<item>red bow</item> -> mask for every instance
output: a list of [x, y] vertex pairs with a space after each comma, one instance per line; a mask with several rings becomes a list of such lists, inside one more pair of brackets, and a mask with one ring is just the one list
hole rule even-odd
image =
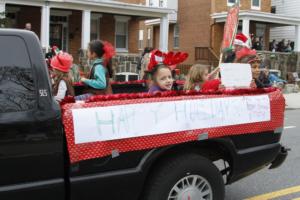
[[107, 62], [116, 54], [115, 49], [112, 44], [106, 41], [104, 41], [103, 44], [103, 48], [104, 52], [105, 52], [103, 56], [106, 62]]

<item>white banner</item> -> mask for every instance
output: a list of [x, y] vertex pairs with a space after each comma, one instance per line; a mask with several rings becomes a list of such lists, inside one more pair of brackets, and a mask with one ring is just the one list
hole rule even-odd
[[72, 109], [75, 139], [75, 144], [83, 143], [112, 140], [162, 134], [176, 132], [199, 129], [242, 124], [259, 122], [270, 121], [270, 103], [268, 95], [260, 95], [258, 96], [245, 96], [189, 100], [149, 103], [136, 104], [76, 109]]

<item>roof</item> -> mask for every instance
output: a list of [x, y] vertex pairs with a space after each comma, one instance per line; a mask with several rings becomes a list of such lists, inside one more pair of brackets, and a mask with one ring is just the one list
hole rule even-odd
[[154, 18], [161, 17], [173, 12], [173, 9], [163, 8], [155, 8], [143, 5], [125, 3], [111, 0], [47, 0], [49, 1], [43, 0], [6, 0], [6, 4], [11, 4], [25, 5], [34, 6], [43, 6], [47, 4], [52, 8], [68, 9], [77, 10], [89, 10], [93, 12], [110, 13], [122, 15], [137, 16], [147, 17]]
[[[300, 18], [283, 15], [276, 14], [264, 12], [257, 11], [241, 10], [239, 14], [239, 18], [240, 20], [247, 19], [254, 21], [269, 23], [276, 25], [285, 25], [289, 26], [300, 25]], [[226, 20], [227, 16], [227, 12], [222, 12], [220, 13], [215, 13], [211, 15], [212, 19], [216, 19], [214, 20], [218, 23], [227, 21]]]

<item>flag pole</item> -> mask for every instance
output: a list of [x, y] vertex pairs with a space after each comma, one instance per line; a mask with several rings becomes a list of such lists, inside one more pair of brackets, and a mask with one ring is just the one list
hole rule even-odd
[[[232, 48], [235, 37], [237, 33], [238, 27], [238, 23], [237, 23], [234, 29], [234, 34], [232, 36], [230, 44], [230, 48]], [[219, 62], [219, 67], [223, 60], [223, 50], [221, 46], [221, 52]], [[235, 4], [233, 5], [235, 6], [239, 6], [240, 4], [240, 0], [237, 0]], [[239, 18], [237, 18], [237, 21], [239, 21]], [[225, 24], [226, 26], [226, 23]]]

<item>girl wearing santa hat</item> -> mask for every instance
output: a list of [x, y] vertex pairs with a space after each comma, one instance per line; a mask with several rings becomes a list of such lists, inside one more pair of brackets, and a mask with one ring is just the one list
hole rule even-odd
[[51, 59], [51, 64], [50, 64], [53, 69], [52, 71], [53, 85], [53, 92], [54, 98], [58, 101], [60, 101], [65, 98], [66, 95], [74, 96], [74, 90], [72, 84], [72, 79], [69, 74], [70, 68], [71, 68], [73, 63], [73, 59], [71, 55], [62, 51], [55, 56]]
[[250, 46], [248, 41], [249, 41], [248, 37], [242, 33], [238, 33], [235, 38], [233, 43], [234, 47], [233, 49], [225, 49], [223, 53], [224, 57], [224, 62], [227, 63], [232, 63], [236, 58], [236, 52], [240, 51], [243, 48], [249, 48], [249, 46]]

